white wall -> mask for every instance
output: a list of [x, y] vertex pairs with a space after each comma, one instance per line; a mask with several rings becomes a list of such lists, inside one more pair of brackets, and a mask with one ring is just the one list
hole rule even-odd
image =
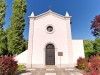
[[[72, 45], [73, 45], [73, 63], [75, 63], [76, 64], [77, 63], [77, 60], [79, 57], [85, 57], [84, 53], [83, 40], [72, 40]], [[27, 50], [15, 57], [15, 60], [17, 60], [18, 61], [18, 64], [27, 64], [27, 53], [28, 53], [28, 50]], [[43, 63], [42, 65], [43, 66], [43, 64], [46, 64], [44, 63], [45, 59], [44, 59], [46, 57], [44, 56], [45, 54], [44, 54], [44, 50], [43, 51], [39, 51], [39, 53], [38, 54], [36, 52], [37, 56], [35, 58], [37, 58], [37, 59], [36, 61], [35, 64], [40, 64]], [[57, 64], [60, 64], [60, 57], [59, 58], [57, 52], [61, 50], [58, 50], [58, 48], [57, 48], [55, 53], [56, 54], [56, 58], [57, 59], [56, 62]], [[66, 58], [65, 56], [64, 57], [61, 57], [61, 59], [62, 61], [61, 61], [61, 64], [66, 64], [66, 63], [64, 63], [64, 61], [67, 61], [68, 58]], [[64, 54], [67, 55], [66, 51], [64, 51]], [[44, 59], [44, 60], [41, 60], [41, 59]], [[37, 62], [39, 61], [40, 63]], [[42, 50], [42, 49], [39, 49]], [[43, 52], [43, 54], [42, 53]], [[34, 53], [35, 54], [35, 53]], [[33, 57], [34, 58], [34, 57]], [[42, 61], [42, 62], [41, 62]], [[40, 66], [40, 65], [39, 66]]]
[[[53, 15], [49, 15], [51, 14], [44, 16], [43, 17], [39, 17], [39, 18], [34, 20], [34, 26], [33, 41], [33, 50], [32, 54], [33, 52], [32, 56], [33, 54], [32, 59], [32, 64], [40, 64], [45, 65], [45, 48], [48, 43], [50, 43], [54, 44], [55, 48], [56, 48], [55, 51], [55, 63], [56, 65], [59, 64], [60, 60], [58, 56], [58, 52], [61, 51], [63, 51], [62, 62], [62, 64], [68, 64], [68, 52], [67, 37], [67, 32], [66, 19], [59, 18]], [[54, 32], [52, 34], [48, 34], [48, 31], [47, 33], [46, 28], [49, 24], [53, 26], [54, 28]]]
[[18, 64], [26, 64], [27, 62], [27, 56], [28, 50], [27, 50], [23, 52], [14, 58], [14, 59], [18, 61]]
[[[28, 50], [28, 54], [27, 58], [28, 56], [27, 65], [28, 63], [31, 68], [31, 62], [33, 66], [34, 67], [38, 67], [36, 66], [40, 67], [45, 65], [45, 48], [47, 44], [52, 43], [55, 47], [55, 65], [59, 65], [60, 63], [60, 57], [58, 56], [58, 52], [63, 52], [63, 56], [61, 58], [61, 62], [63, 65], [67, 65], [71, 64], [76, 63], [76, 61], [79, 56], [83, 56], [84, 58], [83, 43], [81, 40], [74, 40], [72, 41], [71, 31], [70, 22], [70, 18], [72, 17], [68, 16], [66, 17], [58, 15], [59, 14], [49, 12], [49, 14], [47, 11], [47, 14], [43, 13], [42, 15], [36, 16], [34, 18], [34, 15], [29, 17], [30, 19], [30, 27], [31, 27], [29, 31], [29, 39]], [[50, 25], [53, 26], [54, 31], [53, 32], [52, 34], [49, 34], [46, 29], [47, 29], [46, 27]], [[73, 48], [72, 46], [73, 44]]]
[[85, 57], [84, 53], [84, 49], [83, 40], [72, 40], [73, 48], [73, 57], [74, 63], [77, 63], [77, 59], [80, 57]]

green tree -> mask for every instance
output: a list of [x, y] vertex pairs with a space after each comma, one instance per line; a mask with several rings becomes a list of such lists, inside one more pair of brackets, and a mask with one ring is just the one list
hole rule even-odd
[[90, 40], [86, 40], [82, 41], [84, 42], [84, 48], [85, 52], [90, 52], [94, 50], [93, 47], [93, 45], [94, 41]]
[[7, 30], [7, 36], [8, 40], [7, 38], [8, 42], [7, 44], [8, 46], [8, 50], [11, 52], [9, 53], [18, 54], [24, 51], [25, 46], [24, 41], [23, 35], [25, 23], [25, 19], [24, 18], [26, 13], [27, 3], [26, 5], [26, 0], [14, 0], [13, 5], [12, 11], [11, 24], [9, 28]]
[[100, 38], [96, 38], [94, 42], [94, 49], [96, 52], [100, 52]]
[[3, 26], [5, 23], [5, 19], [4, 21], [6, 11], [7, 3], [6, 5], [5, 0], [0, 0], [0, 55], [5, 55], [7, 50], [7, 39], [5, 31], [3, 30]]
[[92, 40], [85, 40], [83, 41], [84, 45], [85, 56], [88, 57], [90, 57], [93, 53], [94, 55], [94, 47], [93, 49], [94, 45], [94, 41]]
[[26, 51], [28, 48], [28, 40], [24, 40], [25, 48]]

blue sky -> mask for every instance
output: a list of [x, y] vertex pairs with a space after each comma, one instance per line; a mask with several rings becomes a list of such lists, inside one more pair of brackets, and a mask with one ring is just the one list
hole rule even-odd
[[[92, 39], [96, 38], [92, 36], [90, 28], [91, 24], [91, 20], [93, 20], [93, 19], [96, 15], [100, 14], [100, 0], [26, 0], [27, 2], [27, 12], [25, 17], [26, 23], [24, 34], [24, 38], [27, 39], [28, 39], [28, 35], [29, 27], [28, 23], [29, 21], [28, 17], [31, 13], [32, 11], [36, 14], [34, 15], [38, 15], [49, 10], [49, 9], [53, 11], [62, 15], [65, 15], [66, 11], [68, 11], [70, 15], [71, 17], [72, 15], [72, 38], [75, 39]], [[11, 9], [12, 11], [12, 6], [13, 0], [5, 0], [8, 5], [6, 16], [5, 21], [6, 19], [6, 22], [4, 26], [4, 29], [7, 29], [10, 24], [10, 18], [12, 14], [10, 13], [12, 13]]]

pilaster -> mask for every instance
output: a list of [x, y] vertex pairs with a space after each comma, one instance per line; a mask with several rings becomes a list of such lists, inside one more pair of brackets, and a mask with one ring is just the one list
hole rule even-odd
[[[70, 17], [66, 17], [66, 21], [67, 29], [67, 37], [68, 41], [67, 39], [68, 43], [68, 60], [69, 66], [73, 66], [73, 54], [72, 43], [72, 39], [71, 28], [71, 24], [70, 23], [71, 17], [69, 16]], [[68, 13], [67, 12], [67, 14], [68, 14]]]
[[34, 30], [34, 14], [33, 11], [30, 17], [29, 15], [29, 21], [30, 19], [29, 24], [29, 34], [28, 47], [28, 51], [27, 64], [27, 68], [32, 68], [32, 59], [33, 47], [33, 42]]

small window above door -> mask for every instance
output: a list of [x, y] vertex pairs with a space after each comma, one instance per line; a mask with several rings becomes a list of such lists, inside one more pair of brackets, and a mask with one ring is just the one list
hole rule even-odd
[[47, 29], [48, 32], [52, 32], [53, 31], [53, 27], [52, 26], [48, 26]]
[[46, 31], [49, 33], [53, 33], [54, 31], [54, 29], [52, 25], [48, 25], [46, 28]]

